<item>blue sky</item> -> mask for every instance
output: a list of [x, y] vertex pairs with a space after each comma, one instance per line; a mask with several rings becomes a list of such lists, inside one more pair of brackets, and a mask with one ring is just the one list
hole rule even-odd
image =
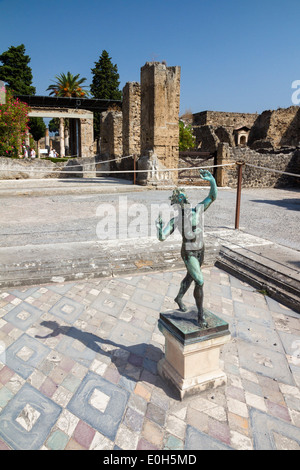
[[181, 65], [181, 113], [191, 109], [193, 113], [205, 110], [244, 112], [260, 112], [264, 110], [291, 106], [292, 82], [300, 79], [299, 59], [300, 55], [299, 34], [300, 0], [151, 0], [147, 2], [139, 0], [26, 0], [0, 0], [0, 52], [6, 51], [11, 45], [25, 44], [26, 52], [31, 58], [31, 66], [37, 94], [44, 96], [55, 75], [69, 71], [87, 78], [86, 84], [90, 85], [92, 79], [91, 70], [105, 48], [109, 53], [120, 74], [121, 88], [129, 81], [140, 81], [140, 68], [148, 61], [166, 61], [168, 66]]

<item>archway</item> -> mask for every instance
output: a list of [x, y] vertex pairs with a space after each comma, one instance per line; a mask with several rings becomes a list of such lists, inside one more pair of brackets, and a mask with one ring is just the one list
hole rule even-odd
[[245, 146], [247, 143], [247, 139], [246, 135], [242, 135], [240, 136], [240, 140], [239, 144], [242, 146]]

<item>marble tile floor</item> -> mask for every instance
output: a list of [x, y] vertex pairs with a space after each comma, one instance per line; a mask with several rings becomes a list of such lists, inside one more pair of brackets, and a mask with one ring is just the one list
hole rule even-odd
[[[229, 323], [232, 339], [223, 347], [221, 357], [222, 366], [227, 375], [227, 385], [179, 401], [157, 373], [157, 364], [163, 355], [164, 339], [157, 326], [159, 313], [176, 307], [173, 299], [185, 273], [181, 271], [160, 272], [112, 278], [0, 290], [0, 450], [18, 449], [81, 450], [180, 450], [217, 449], [254, 450], [265, 449], [300, 450], [300, 316], [217, 268], [204, 268], [205, 288], [205, 307]], [[193, 305], [193, 288], [186, 294], [186, 302]]]

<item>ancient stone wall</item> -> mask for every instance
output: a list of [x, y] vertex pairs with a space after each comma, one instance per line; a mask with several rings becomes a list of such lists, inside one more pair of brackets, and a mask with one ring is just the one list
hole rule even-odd
[[197, 148], [204, 152], [216, 153], [220, 140], [218, 136], [216, 135], [214, 127], [210, 125], [205, 125], [201, 126], [193, 127], [193, 133], [196, 139]]
[[300, 109], [297, 105], [292, 107], [275, 110], [274, 111], [268, 110], [259, 115], [255, 121], [249, 135], [249, 144], [253, 149], [258, 148], [279, 148], [285, 146], [297, 146], [300, 141]]
[[236, 145], [234, 131], [239, 128], [246, 126], [250, 129], [252, 127], [258, 116], [257, 114], [241, 113], [232, 113], [208, 111], [193, 114], [192, 124], [193, 132], [196, 138], [196, 147], [202, 151], [214, 153], [217, 151], [218, 146], [221, 142], [225, 142], [233, 147]]
[[93, 120], [91, 119], [86, 119], [82, 118], [84, 119], [80, 119], [80, 132], [81, 152], [81, 156], [87, 158], [91, 158], [94, 154], [94, 143], [93, 136], [94, 132], [93, 127]]
[[296, 147], [300, 141], [300, 109], [297, 105], [292, 107], [275, 110], [267, 110], [260, 114], [215, 112], [211, 111], [206, 111], [194, 114], [192, 125], [198, 148], [204, 151], [216, 152], [218, 145], [223, 142], [228, 143], [231, 147], [235, 147], [237, 143], [235, 140], [234, 131], [239, 128], [246, 126], [250, 129], [249, 137], [247, 145], [254, 150], [263, 149], [275, 150], [285, 146]]
[[127, 82], [123, 89], [123, 105], [122, 103], [123, 121], [122, 135], [123, 141], [123, 150], [124, 156], [131, 155], [140, 155], [140, 135], [141, 113], [141, 88], [139, 82]]
[[[145, 159], [149, 158], [149, 152], [151, 152], [151, 160], [154, 154], [154, 160], [160, 166], [167, 168], [177, 168], [178, 164], [179, 148], [179, 116], [180, 94], [180, 67], [167, 67], [165, 64], [156, 62], [147, 62], [141, 69], [141, 157]], [[170, 172], [169, 175], [173, 181], [177, 181], [177, 172]]]
[[[239, 147], [231, 148], [226, 142], [219, 145], [217, 156], [217, 165], [221, 165], [239, 162], [244, 162], [253, 165], [295, 174], [300, 174], [300, 149], [287, 149], [287, 151], [257, 152], [247, 147]], [[289, 187], [296, 186], [300, 187], [300, 179], [298, 178], [256, 168], [245, 165], [243, 169], [243, 187]], [[236, 165], [217, 168], [216, 178], [218, 186], [223, 186], [236, 187], [237, 183], [237, 171]]]
[[245, 126], [252, 127], [254, 123], [258, 116], [258, 114], [244, 113], [223, 112], [209, 111], [204, 111], [197, 113], [193, 114], [193, 125], [198, 126], [202, 126], [207, 125], [229, 127], [234, 129], [240, 127]]
[[121, 111], [106, 111], [101, 113], [100, 118], [100, 155], [106, 158], [120, 158], [123, 154], [123, 144], [122, 137], [123, 117]]

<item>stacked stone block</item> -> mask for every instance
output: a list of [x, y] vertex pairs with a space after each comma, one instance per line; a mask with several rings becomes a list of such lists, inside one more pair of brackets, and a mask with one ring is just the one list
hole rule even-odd
[[122, 108], [123, 116], [122, 136], [123, 140], [123, 150], [124, 156], [133, 155], [140, 155], [140, 129], [141, 97], [141, 90], [139, 82], [127, 82], [123, 89], [123, 104]]
[[123, 116], [121, 111], [115, 111], [109, 110], [102, 113], [100, 119], [100, 151], [101, 155], [107, 158], [117, 158], [123, 156], [122, 134]]
[[[149, 151], [153, 155], [157, 156], [158, 169], [163, 168], [177, 168], [179, 155], [179, 127], [180, 81], [180, 67], [167, 67], [164, 63], [150, 62], [141, 68], [141, 154], [142, 158], [149, 158]], [[173, 182], [177, 180], [177, 172], [171, 172], [167, 174], [169, 178]]]

